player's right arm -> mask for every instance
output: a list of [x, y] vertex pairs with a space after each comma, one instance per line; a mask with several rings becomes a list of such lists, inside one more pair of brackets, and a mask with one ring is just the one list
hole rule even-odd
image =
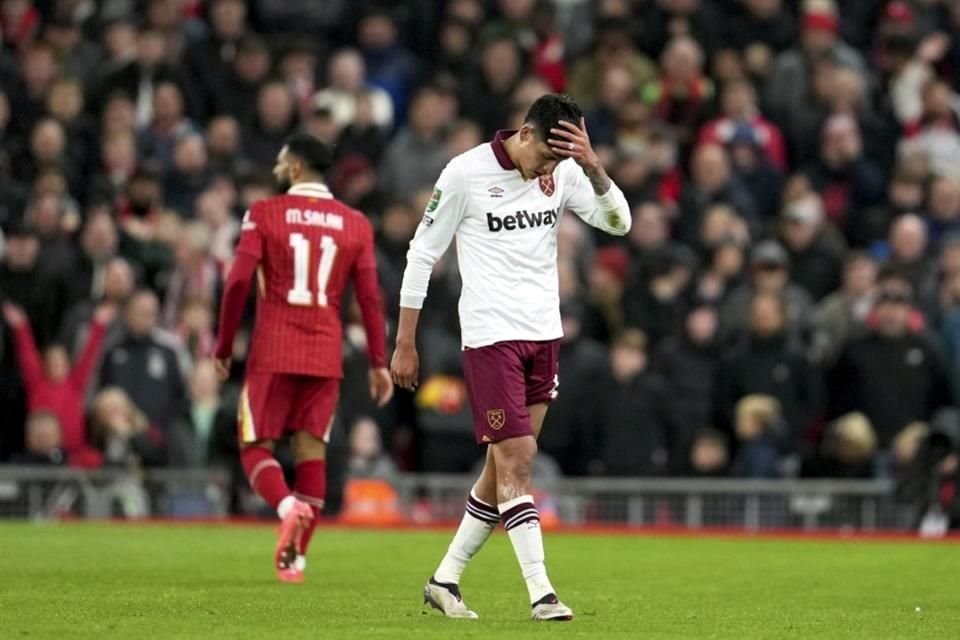
[[466, 181], [461, 168], [451, 161], [441, 174], [409, 250], [401, 289], [399, 322], [396, 348], [391, 364], [391, 371], [394, 382], [402, 388], [413, 390], [418, 383], [419, 362], [416, 346], [416, 331], [420, 312], [427, 294], [430, 277], [435, 264], [447, 249], [462, 221], [467, 209], [467, 194]]
[[224, 287], [216, 346], [214, 354], [216, 367], [219, 375], [224, 380], [229, 377], [230, 363], [235, 335], [241, 321], [249, 290], [251, 281], [263, 254], [264, 239], [263, 232], [257, 221], [257, 207], [252, 207], [245, 216], [241, 228], [241, 234], [236, 251], [236, 255]]

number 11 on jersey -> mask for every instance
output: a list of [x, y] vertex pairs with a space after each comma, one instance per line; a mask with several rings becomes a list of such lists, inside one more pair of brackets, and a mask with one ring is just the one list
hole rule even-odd
[[[289, 238], [289, 243], [294, 253], [294, 287], [288, 291], [287, 302], [293, 305], [304, 306], [314, 304], [313, 295], [309, 287], [310, 241], [299, 233], [292, 233]], [[332, 236], [322, 236], [320, 243], [321, 255], [317, 275], [317, 283], [316, 304], [320, 306], [327, 306], [328, 300], [326, 291], [332, 270], [337, 251], [337, 246]]]

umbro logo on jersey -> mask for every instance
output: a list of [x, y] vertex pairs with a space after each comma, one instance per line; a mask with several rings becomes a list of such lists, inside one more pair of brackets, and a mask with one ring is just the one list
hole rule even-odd
[[488, 193], [490, 193], [492, 198], [501, 198], [504, 191], [503, 189], [497, 186], [495, 186], [488, 189]]
[[490, 212], [486, 214], [489, 232], [499, 232], [503, 230], [510, 231], [517, 229], [524, 229], [545, 226], [549, 227], [554, 225], [558, 218], [556, 209], [548, 210], [530, 213], [525, 210], [518, 211], [513, 215], [497, 216]]

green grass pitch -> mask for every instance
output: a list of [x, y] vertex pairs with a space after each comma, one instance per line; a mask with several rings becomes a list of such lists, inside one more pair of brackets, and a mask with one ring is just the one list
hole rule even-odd
[[138, 640], [186, 638], [387, 639], [556, 638], [728, 639], [960, 638], [960, 545], [869, 541], [789, 541], [764, 539], [666, 538], [547, 533], [548, 567], [562, 597], [578, 614], [573, 623], [531, 623], [525, 589], [505, 534], [498, 532], [468, 570], [462, 584], [468, 603], [482, 616], [479, 621], [449, 621], [421, 607], [420, 589], [448, 543], [449, 533], [328, 529], [317, 533], [304, 586], [275, 584], [271, 566], [273, 533], [268, 527], [10, 523], [0, 525], [0, 639], [128, 638]]

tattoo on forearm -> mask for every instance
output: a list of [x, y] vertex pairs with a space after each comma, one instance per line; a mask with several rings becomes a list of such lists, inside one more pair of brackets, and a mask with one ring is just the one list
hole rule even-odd
[[611, 186], [611, 181], [605, 170], [601, 167], [597, 169], [598, 170], [585, 172], [593, 188], [596, 195], [603, 195], [607, 193]]

